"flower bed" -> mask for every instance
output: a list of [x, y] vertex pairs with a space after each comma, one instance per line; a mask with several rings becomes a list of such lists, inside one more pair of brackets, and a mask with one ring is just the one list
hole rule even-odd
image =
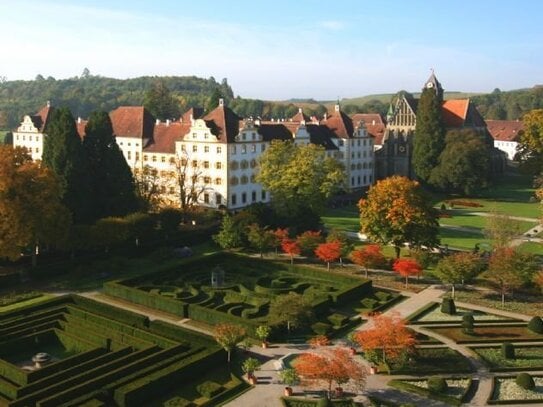
[[504, 404], [527, 403], [543, 403], [543, 376], [533, 376], [536, 387], [532, 390], [523, 389], [515, 383], [515, 377], [498, 377], [494, 378], [494, 385], [491, 397], [488, 401], [489, 404]]
[[388, 384], [392, 387], [417, 394], [421, 396], [438, 400], [455, 405], [460, 405], [463, 401], [471, 386], [472, 382], [471, 378], [447, 378], [446, 380], [448, 387], [445, 393], [432, 393], [428, 388], [428, 380], [391, 380]]
[[428, 309], [424, 309], [420, 312], [413, 315], [410, 319], [410, 323], [419, 323], [450, 322], [461, 323], [463, 315], [464, 315], [470, 312], [472, 313], [476, 321], [482, 322], [483, 321], [513, 321], [512, 319], [498, 315], [485, 313], [480, 311], [472, 310], [465, 308], [457, 308], [457, 314], [452, 315], [441, 312], [441, 305], [436, 303], [436, 304]]
[[488, 347], [472, 348], [489, 366], [491, 370], [495, 371], [506, 370], [504, 371], [523, 370], [543, 370], [543, 346], [517, 346], [515, 348], [515, 359], [508, 359], [504, 358], [500, 347]]
[[461, 373], [470, 372], [472, 367], [467, 359], [459, 353], [447, 347], [441, 348], [418, 348], [416, 354], [403, 366], [396, 366], [392, 365], [392, 369], [391, 374], [410, 374]]
[[474, 333], [471, 335], [464, 333], [461, 327], [432, 327], [428, 329], [438, 334], [448, 337], [458, 343], [499, 343], [504, 341], [515, 342], [519, 342], [538, 341], [543, 340], [543, 335], [534, 333], [526, 328], [526, 324], [514, 325], [513, 324], [497, 326], [481, 325], [475, 324]]

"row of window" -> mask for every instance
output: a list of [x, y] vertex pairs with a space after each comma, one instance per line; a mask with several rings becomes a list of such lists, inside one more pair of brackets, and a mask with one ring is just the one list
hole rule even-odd
[[[363, 183], [361, 183], [361, 178], [359, 175], [356, 179], [356, 185], [361, 186], [361, 185], [365, 185], [369, 182], [370, 184], [372, 181], [372, 175], [369, 175], [368, 178], [365, 174], [363, 177]], [[351, 186], [355, 187], [355, 177], [351, 177]]]
[[[35, 141], [39, 142], [40, 140], [40, 136], [38, 135], [35, 136]], [[33, 141], [33, 136], [31, 135], [28, 136], [28, 141]], [[26, 136], [24, 135], [22, 135], [22, 141], [26, 141]], [[18, 141], [20, 140], [20, 136], [18, 135], [16, 135], [16, 140]]]
[[257, 165], [257, 161], [254, 159], [250, 160], [252, 161], [242, 160], [238, 163], [237, 161], [232, 161], [230, 164], [230, 169], [232, 170], [236, 170], [240, 168], [243, 169], [251, 168], [255, 168]]
[[[257, 149], [257, 148], [256, 144], [246, 145], [243, 144], [239, 146], [240, 148], [240, 152], [241, 154], [245, 154], [249, 151], [252, 153], [256, 153]], [[232, 145], [230, 150], [232, 155], [233, 155], [237, 154], [237, 150], [238, 150], [236, 145]], [[260, 152], [264, 152], [266, 148], [266, 144], [261, 144], [260, 148]]]
[[[248, 197], [247, 192], [243, 192], [240, 194], [241, 200], [241, 204], [245, 204], [248, 202], [247, 199]], [[231, 195], [231, 202], [232, 206], [237, 206], [238, 202], [237, 198], [239, 197], [235, 193]], [[253, 203], [257, 202], [257, 192], [252, 190], [251, 195], [251, 203]], [[261, 191], [261, 201], [265, 201], [266, 199], [266, 191]]]
[[[128, 147], [131, 147], [131, 142], [128, 142], [126, 143]], [[121, 146], [123, 146], [123, 141], [120, 141], [119, 144]], [[139, 147], [139, 143], [135, 143], [135, 147]]]
[[[361, 139], [359, 139], [355, 140], [351, 139], [351, 146], [355, 146], [355, 142], [357, 146], [367, 146], [365, 145], [371, 146], [372, 144], [372, 140], [366, 139], [359, 140]], [[339, 139], [338, 141], [338, 145], [341, 147], [345, 145], [345, 140], [343, 139]]]
[[359, 169], [357, 170], [364, 169], [370, 169], [373, 167], [373, 163], [371, 162], [368, 163], [364, 162], [365, 163], [351, 164], [351, 170], [352, 170]]
[[[190, 145], [181, 144], [181, 148], [182, 152], [187, 152], [187, 149], [192, 149], [192, 152], [198, 152], [199, 148], [198, 144], [194, 144], [191, 148]], [[205, 153], [209, 153], [210, 151], [210, 146], [208, 145], [204, 145], [203, 148], [203, 152]], [[216, 153], [221, 155], [222, 151], [222, 146], [217, 146], [216, 149]]]
[[235, 176], [230, 177], [230, 185], [234, 186], [240, 184], [244, 185], [248, 183], [249, 181], [252, 183], [256, 183], [256, 178], [254, 174], [249, 177], [245, 175], [243, 175], [239, 178]]

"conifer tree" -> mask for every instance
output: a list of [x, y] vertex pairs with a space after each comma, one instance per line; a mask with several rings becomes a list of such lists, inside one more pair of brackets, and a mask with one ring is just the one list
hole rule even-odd
[[76, 128], [75, 120], [68, 108], [60, 108], [52, 111], [50, 120], [46, 126], [42, 159], [43, 164], [52, 170], [57, 177], [60, 183], [62, 202], [72, 212], [74, 223], [86, 222], [88, 218], [88, 174], [82, 148], [82, 144]]
[[413, 149], [412, 164], [416, 175], [422, 182], [428, 182], [434, 168], [438, 166], [439, 157], [445, 146], [445, 132], [442, 119], [441, 106], [442, 101], [437, 91], [433, 88], [425, 88], [423, 91], [419, 101], [417, 110], [415, 134], [413, 142]]
[[135, 186], [131, 171], [123, 155], [116, 142], [110, 118], [106, 112], [92, 112], [85, 130], [85, 138], [83, 144], [84, 151], [90, 177], [89, 183], [91, 192], [91, 216], [93, 220], [110, 216], [123, 216], [137, 209], [137, 199], [135, 193]]
[[161, 120], [174, 119], [179, 118], [181, 111], [179, 102], [171, 93], [165, 82], [162, 80], [158, 80], [153, 84], [152, 88], [145, 93], [143, 105], [152, 115]]

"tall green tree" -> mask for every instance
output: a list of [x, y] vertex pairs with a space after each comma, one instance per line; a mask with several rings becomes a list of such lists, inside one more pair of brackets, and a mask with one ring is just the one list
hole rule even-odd
[[160, 120], [175, 119], [179, 117], [181, 113], [180, 104], [178, 100], [172, 95], [164, 80], [157, 80], [149, 90], [145, 93], [143, 101], [144, 107], [148, 109], [150, 113]]
[[206, 111], [209, 112], [213, 110], [217, 107], [219, 106], [219, 100], [224, 97], [221, 93], [220, 89], [216, 88], [215, 88], [209, 97], [207, 101], [206, 107]]
[[135, 191], [135, 185], [132, 173], [115, 139], [110, 118], [106, 112], [92, 112], [85, 129], [86, 134], [83, 144], [84, 151], [90, 178], [89, 182], [91, 193], [91, 218], [95, 220], [110, 216], [123, 216], [136, 210], [138, 203]]
[[269, 148], [260, 156], [259, 161], [260, 169], [256, 179], [273, 195], [272, 204], [280, 214], [296, 213], [300, 207], [306, 208], [315, 213], [321, 212], [327, 200], [344, 186], [345, 180], [345, 172], [341, 163], [333, 158], [327, 157], [324, 148], [313, 144], [303, 145], [296, 145], [289, 141], [277, 141], [272, 142]]
[[432, 172], [439, 162], [439, 157], [445, 146], [445, 132], [442, 117], [441, 106], [442, 100], [440, 99], [436, 90], [432, 88], [425, 88], [422, 92], [417, 109], [415, 135], [413, 141], [413, 154], [412, 158], [413, 168], [417, 177], [424, 182], [429, 182]]
[[58, 178], [60, 184], [62, 201], [71, 212], [75, 223], [85, 222], [89, 220], [89, 200], [90, 192], [88, 186], [88, 171], [81, 141], [77, 131], [74, 118], [68, 108], [53, 109], [45, 130], [45, 134], [42, 161], [45, 166], [51, 169]]
[[452, 131], [447, 133], [445, 141], [445, 147], [439, 158], [439, 164], [433, 171], [430, 178], [430, 183], [448, 192], [458, 192], [470, 195], [477, 191], [488, 186], [490, 182], [490, 164], [491, 148], [485, 141], [482, 135], [477, 134], [473, 129]]
[[520, 137], [519, 156], [522, 169], [526, 172], [534, 175], [543, 173], [543, 109], [537, 109], [525, 114], [522, 120], [524, 127]]

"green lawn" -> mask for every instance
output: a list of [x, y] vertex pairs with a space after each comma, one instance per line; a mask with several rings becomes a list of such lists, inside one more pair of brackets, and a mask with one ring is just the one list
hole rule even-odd
[[393, 366], [393, 370], [392, 374], [423, 374], [446, 373], [461, 373], [471, 371], [472, 367], [466, 358], [459, 353], [447, 347], [441, 348], [417, 348], [415, 357], [414, 355], [407, 364], [401, 367], [397, 367]]
[[[447, 212], [453, 217], [449, 218], [440, 218], [440, 224], [458, 226], [481, 229], [484, 229], [487, 225], [487, 218], [482, 216], [472, 215], [470, 210], [459, 210], [455, 209]], [[534, 220], [533, 222], [522, 221], [512, 220], [511, 222], [517, 225], [520, 231], [524, 232], [536, 226], [538, 222]]]
[[490, 240], [484, 237], [482, 231], [476, 231], [470, 232], [461, 230], [457, 230], [445, 228], [440, 228], [439, 237], [442, 245], [448, 244], [450, 248], [473, 249], [477, 243], [482, 249], [486, 245], [490, 245]]
[[543, 255], [543, 245], [542, 243], [534, 242], [525, 242], [518, 246], [518, 250], [525, 253], [529, 253], [539, 255]]
[[322, 220], [328, 229], [333, 229], [344, 230], [354, 232], [359, 232], [360, 228], [360, 221], [358, 208], [354, 205], [345, 207], [339, 208], [331, 208], [327, 209], [325, 213], [322, 217]]
[[508, 359], [504, 358], [500, 347], [490, 347], [472, 348], [472, 350], [478, 354], [488, 364], [491, 369], [502, 368], [525, 370], [543, 370], [543, 346], [523, 346], [515, 345], [515, 359]]
[[457, 342], [462, 342], [479, 343], [487, 341], [501, 340], [506, 341], [530, 341], [543, 340], [543, 335], [535, 333], [529, 330], [524, 326], [485, 326], [475, 323], [474, 333], [470, 335], [463, 332], [463, 328], [459, 327], [429, 327], [428, 329], [433, 331], [438, 334], [445, 336]]
[[542, 306], [541, 305], [541, 297], [535, 297], [519, 299], [512, 299], [511, 296], [507, 296], [503, 308], [499, 295], [493, 292], [482, 292], [475, 290], [466, 291], [462, 290], [458, 290], [455, 296], [457, 301], [465, 302], [489, 307], [501, 310], [516, 312], [523, 314], [536, 316], [541, 315]]

